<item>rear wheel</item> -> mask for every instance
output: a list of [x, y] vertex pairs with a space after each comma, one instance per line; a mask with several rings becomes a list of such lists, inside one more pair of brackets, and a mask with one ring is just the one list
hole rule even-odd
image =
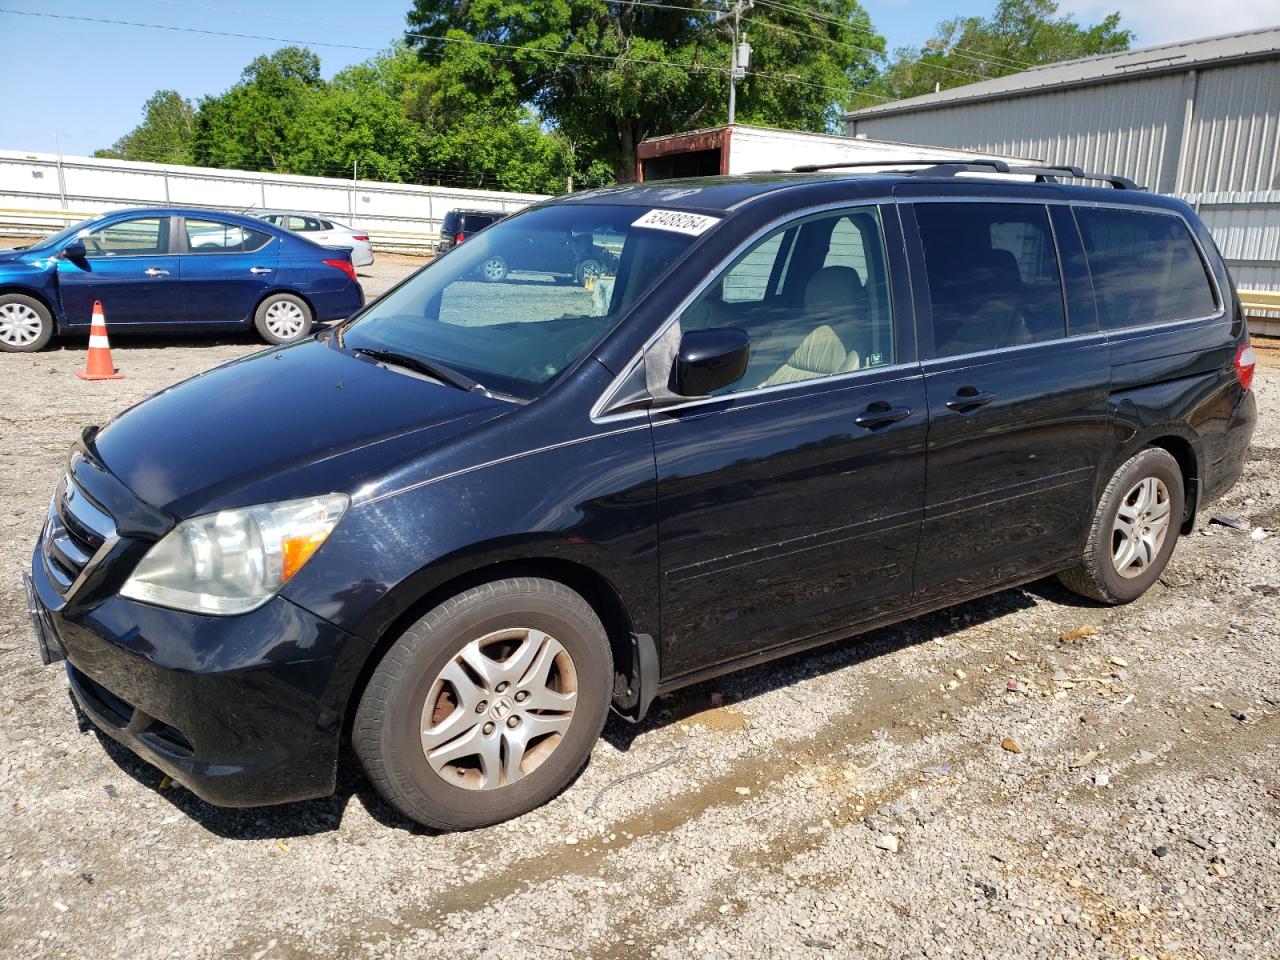
[[22, 294], [9, 293], [0, 295], [0, 350], [7, 352], [33, 352], [41, 350], [49, 343], [53, 333], [53, 321], [51, 313], [45, 305], [36, 299]]
[[612, 674], [611, 654], [603, 626], [591, 607], [577, 594], [557, 582], [533, 578], [499, 580], [467, 591], [436, 607], [402, 635], [375, 670], [357, 708], [352, 742], [375, 789], [401, 813], [429, 827], [448, 830], [469, 829], [516, 817], [552, 799], [573, 781], [587, 760], [606, 718]]
[[293, 294], [277, 293], [265, 298], [255, 311], [255, 326], [259, 333], [268, 343], [277, 344], [293, 343], [308, 335], [313, 322], [313, 313], [305, 300]]
[[1140, 597], [1162, 573], [1177, 542], [1184, 511], [1184, 487], [1180, 465], [1166, 450], [1146, 447], [1119, 467], [1100, 499], [1086, 549], [1079, 565], [1058, 575], [1061, 583], [1081, 595], [1110, 604], [1127, 603]]
[[506, 279], [509, 271], [507, 262], [500, 256], [494, 256], [485, 260], [479, 268], [482, 278], [488, 282], [500, 282]]

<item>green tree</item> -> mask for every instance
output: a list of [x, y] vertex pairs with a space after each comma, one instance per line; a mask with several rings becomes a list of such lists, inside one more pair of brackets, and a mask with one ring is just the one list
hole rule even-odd
[[[454, 60], [451, 48], [469, 46], [485, 64], [473, 62], [450, 77], [452, 98], [485, 100], [489, 109], [533, 108], [541, 120], [566, 140], [579, 173], [596, 178], [607, 166], [619, 180], [633, 179], [637, 144], [644, 138], [725, 121], [732, 32], [720, 6], [703, 0], [686, 0], [685, 10], [596, 0], [414, 0], [406, 38], [428, 62]], [[829, 129], [837, 122], [840, 105], [858, 85], [870, 81], [884, 46], [857, 0], [825, 0], [821, 14], [806, 0], [772, 0], [755, 5], [746, 21], [746, 34], [754, 49], [751, 71], [739, 88], [739, 120], [794, 128]]]
[[312, 51], [287, 46], [268, 56], [259, 56], [243, 71], [240, 82], [221, 95], [204, 98], [199, 104], [193, 150], [196, 163], [207, 166], [300, 173], [295, 167], [294, 146], [313, 95], [324, 92], [326, 85], [320, 74], [320, 60]]
[[294, 172], [327, 176], [350, 175], [354, 165], [361, 178], [397, 182], [416, 179], [425, 138], [422, 129], [407, 115], [421, 68], [415, 55], [402, 46], [339, 72], [330, 83], [303, 96], [298, 116], [289, 131], [288, 164]]
[[[1128, 49], [1134, 35], [1120, 26], [1120, 15], [1114, 12], [1093, 26], [1083, 27], [1069, 15], [1060, 15], [1056, 0], [1001, 0], [991, 18], [959, 17], [940, 22], [933, 38], [922, 48], [900, 48], [872, 92], [892, 98], [905, 98], [1018, 72], [1033, 66]], [[876, 102], [864, 97], [858, 106]]]
[[111, 148], [96, 151], [94, 156], [147, 162], [187, 164], [192, 163], [192, 145], [195, 127], [195, 112], [191, 103], [174, 90], [159, 90], [144, 103], [142, 123], [116, 141]]

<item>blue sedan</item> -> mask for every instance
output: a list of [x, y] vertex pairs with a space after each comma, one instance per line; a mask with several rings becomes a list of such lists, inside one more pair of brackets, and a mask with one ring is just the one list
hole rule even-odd
[[363, 306], [363, 294], [347, 249], [325, 248], [297, 235], [254, 218], [195, 209], [151, 208], [116, 211], [81, 222], [29, 247], [0, 251], [0, 352], [32, 352], [44, 348], [54, 334], [88, 333], [94, 301], [101, 301], [111, 333], [206, 332], [252, 327], [269, 343], [287, 343], [306, 337], [314, 323], [344, 319]]

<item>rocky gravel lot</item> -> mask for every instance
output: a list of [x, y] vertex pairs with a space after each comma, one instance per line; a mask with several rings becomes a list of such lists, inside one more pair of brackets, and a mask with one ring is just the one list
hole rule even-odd
[[[1088, 605], [1048, 582], [1010, 591], [667, 697], [639, 728], [613, 718], [581, 779], [552, 804], [514, 823], [461, 835], [433, 835], [400, 819], [368, 791], [348, 758], [336, 797], [282, 808], [215, 810], [96, 734], [78, 733], [61, 672], [39, 666], [19, 583], [68, 445], [79, 429], [185, 376], [258, 348], [248, 337], [239, 342], [117, 342], [114, 357], [129, 379], [88, 385], [70, 375], [85, 359], [80, 344], [29, 357], [0, 356], [0, 891], [0, 954], [7, 957], [462, 958], [609, 958], [1276, 957], [1280, 940], [1280, 597], [1280, 351], [1264, 351], [1256, 383], [1263, 419], [1244, 481], [1202, 516], [1158, 585], [1138, 603], [1115, 610]], [[1247, 520], [1247, 531], [1209, 523], [1210, 515]]]

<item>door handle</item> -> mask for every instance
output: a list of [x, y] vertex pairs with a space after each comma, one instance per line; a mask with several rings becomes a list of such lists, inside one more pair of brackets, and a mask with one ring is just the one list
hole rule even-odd
[[960, 412], [967, 412], [985, 405], [997, 399], [997, 394], [985, 391], [979, 391], [975, 386], [965, 386], [958, 389], [955, 395], [944, 404], [950, 409]]
[[268, 274], [273, 271], [269, 268], [256, 266], [249, 269], [249, 273], [256, 275]]
[[169, 271], [164, 269], [152, 267], [145, 270], [144, 274], [150, 277], [155, 277], [170, 276]]
[[894, 407], [883, 401], [877, 401], [870, 404], [864, 412], [856, 417], [854, 421], [856, 425], [868, 430], [874, 430], [902, 420], [908, 417], [912, 412], [910, 408], [902, 407]]

